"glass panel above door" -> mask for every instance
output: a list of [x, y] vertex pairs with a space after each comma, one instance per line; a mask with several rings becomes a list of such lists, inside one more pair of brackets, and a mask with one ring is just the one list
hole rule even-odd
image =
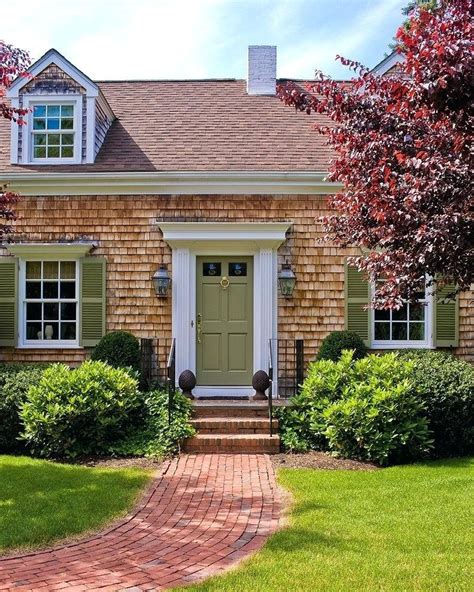
[[219, 262], [203, 262], [203, 276], [205, 277], [209, 277], [209, 276], [213, 277], [222, 275], [221, 274], [221, 263]]
[[236, 277], [243, 277], [247, 276], [247, 263], [245, 262], [230, 262], [229, 265], [229, 276]]

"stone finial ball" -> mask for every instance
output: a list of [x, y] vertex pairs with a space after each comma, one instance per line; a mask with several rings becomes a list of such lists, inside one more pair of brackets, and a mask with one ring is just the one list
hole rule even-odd
[[268, 375], [264, 370], [259, 370], [253, 375], [252, 382], [252, 387], [258, 392], [264, 393], [268, 389], [270, 385], [270, 380]]
[[178, 381], [179, 386], [181, 390], [185, 393], [190, 393], [195, 388], [196, 384], [196, 378], [194, 374], [191, 370], [184, 370], [180, 375]]

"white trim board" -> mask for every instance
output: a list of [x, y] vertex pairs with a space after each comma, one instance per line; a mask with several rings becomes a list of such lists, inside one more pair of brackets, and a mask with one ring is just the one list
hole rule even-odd
[[211, 172], [187, 171], [157, 172], [98, 172], [84, 173], [20, 172], [0, 173], [0, 183], [9, 185], [12, 190], [27, 196], [120, 195], [167, 195], [171, 194], [190, 195], [261, 195], [275, 194], [324, 195], [337, 193], [343, 189], [343, 184], [325, 181], [326, 172], [240, 171], [219, 171]]

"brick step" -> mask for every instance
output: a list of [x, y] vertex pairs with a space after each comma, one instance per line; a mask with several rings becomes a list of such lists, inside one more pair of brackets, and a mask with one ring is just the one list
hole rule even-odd
[[271, 436], [262, 434], [224, 434], [198, 434], [185, 442], [183, 448], [185, 452], [200, 453], [258, 453], [277, 454], [280, 450], [280, 440], [278, 435]]
[[[270, 422], [268, 418], [258, 417], [249, 418], [243, 417], [236, 418], [234, 417], [203, 417], [205, 418], [193, 419], [191, 422], [199, 434], [214, 434], [218, 433], [235, 434], [269, 434]], [[274, 433], [278, 432], [278, 420], [274, 419], [273, 424]]]
[[259, 417], [264, 418], [268, 418], [268, 406], [267, 402], [254, 402], [244, 401], [240, 402], [232, 401], [213, 402], [207, 401], [193, 401], [193, 415], [196, 419], [213, 417], [224, 418], [254, 418]]

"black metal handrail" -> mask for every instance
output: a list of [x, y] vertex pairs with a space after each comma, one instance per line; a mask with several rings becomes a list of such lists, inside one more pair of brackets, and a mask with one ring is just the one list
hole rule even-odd
[[167, 372], [168, 394], [168, 422], [171, 426], [172, 415], [174, 400], [174, 396], [176, 385], [176, 374], [175, 351], [175, 338], [173, 338], [171, 344], [167, 362]]
[[270, 338], [269, 343], [269, 349], [268, 370], [268, 374], [270, 381], [268, 392], [268, 400], [269, 422], [270, 426], [269, 429], [270, 437], [274, 436], [273, 435], [273, 352], [272, 341]]

